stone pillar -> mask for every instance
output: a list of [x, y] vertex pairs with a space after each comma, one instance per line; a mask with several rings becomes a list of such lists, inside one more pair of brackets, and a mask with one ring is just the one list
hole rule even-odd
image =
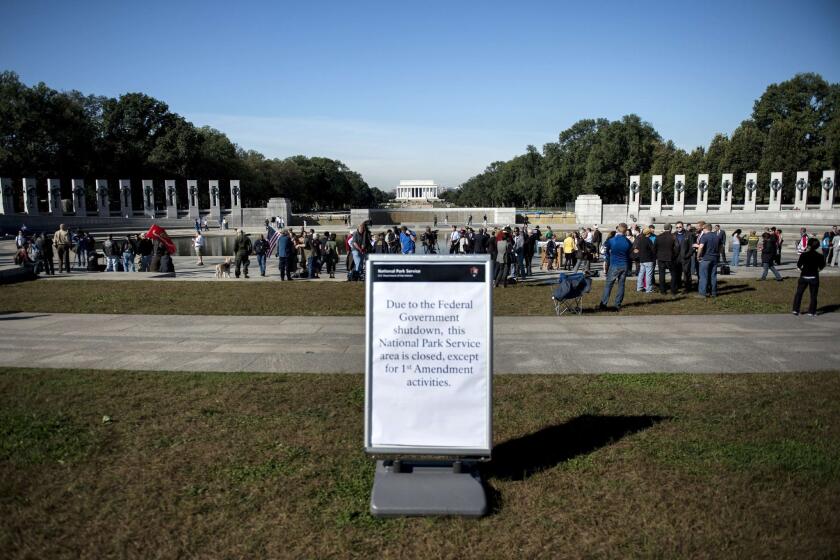
[[236, 211], [241, 210], [241, 195], [240, 180], [230, 180], [231, 210]]
[[[283, 227], [286, 228], [290, 226], [291, 217], [292, 213], [290, 200], [286, 198], [272, 198], [268, 201], [266, 209], [268, 218], [276, 217], [281, 219]], [[355, 221], [353, 225], [359, 225]]]
[[197, 180], [187, 180], [188, 215], [190, 219], [194, 220], [199, 218], [199, 194]]
[[37, 215], [37, 179], [33, 178], [22, 178], [22, 186], [24, 201], [24, 212], [31, 215]]
[[221, 220], [221, 212], [219, 182], [218, 180], [210, 180], [209, 183], [210, 211], [209, 220], [213, 221], [217, 224], [220, 224]]
[[641, 192], [640, 183], [640, 175], [630, 175], [629, 182], [628, 215], [632, 215], [638, 220], [640, 207], [640, 196]]
[[827, 170], [823, 172], [823, 176], [820, 185], [821, 185], [820, 194], [820, 210], [831, 210], [833, 206], [835, 187], [835, 170]]
[[676, 215], [680, 215], [684, 214], [685, 204], [685, 175], [675, 175], [674, 190], [674, 194], [673, 213]]
[[731, 213], [732, 209], [732, 203], [734, 182], [734, 176], [731, 172], [722, 174], [721, 187], [720, 211], [726, 213]]
[[698, 174], [697, 193], [697, 202], [695, 211], [699, 214], [706, 214], [708, 211], [708, 200], [709, 178], [709, 174]]
[[144, 214], [145, 216], [154, 220], [156, 218], [155, 205], [155, 197], [153, 184], [153, 180], [142, 180], [142, 190]]
[[36, 179], [34, 178], [24, 178], [22, 181], [23, 187], [25, 212], [31, 216], [37, 216], [38, 214]]
[[577, 224], [584, 224], [589, 227], [602, 223], [603, 209], [602, 201], [600, 195], [578, 195], [575, 201], [575, 219]]
[[0, 214], [6, 215], [10, 215], [14, 213], [13, 196], [13, 187], [11, 178], [2, 178], [0, 181]]
[[661, 215], [662, 211], [663, 181], [662, 175], [652, 175], [651, 192], [651, 199], [650, 212], [652, 216], [656, 216]]
[[61, 202], [61, 194], [60, 179], [47, 179], [48, 191], [49, 211], [52, 216], [62, 216], [63, 212]]
[[758, 184], [757, 182], [758, 178], [756, 172], [751, 172], [746, 174], [745, 187], [744, 212], [756, 212], [756, 200], [758, 196]]
[[770, 196], [768, 210], [771, 211], [781, 211], [781, 205], [783, 182], [783, 172], [771, 172], [770, 189]]
[[119, 181], [120, 215], [125, 218], [131, 218], [133, 215], [133, 208], [131, 194], [131, 184], [129, 179], [123, 179]]
[[95, 190], [97, 198], [98, 213], [99, 217], [110, 217], [110, 200], [107, 180], [103, 179], [97, 179], [95, 182], [96, 188]]
[[794, 209], [805, 210], [807, 206], [807, 202], [809, 186], [808, 181], [809, 175], [808, 171], [799, 171], [796, 176], [795, 189], [795, 198]]
[[71, 194], [74, 213], [76, 217], [86, 217], [86, 204], [84, 179], [71, 179]]
[[165, 180], [165, 192], [166, 214], [166, 218], [171, 219], [177, 219], [178, 215], [177, 206], [177, 192], [175, 180]]

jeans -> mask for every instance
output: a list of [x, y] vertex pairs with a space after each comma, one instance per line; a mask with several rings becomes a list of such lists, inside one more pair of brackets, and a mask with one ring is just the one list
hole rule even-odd
[[266, 270], [266, 255], [264, 254], [260, 254], [256, 255], [259, 268], [260, 268], [260, 272], [262, 276], [265, 276]]
[[354, 267], [352, 274], [348, 274], [349, 278], [355, 280], [361, 280], [362, 272], [363, 254], [354, 248], [351, 252], [353, 261]]
[[117, 272], [117, 263], [118, 257], [107, 255], [106, 258], [106, 267], [105, 272]]
[[740, 245], [732, 245], [732, 252], [731, 256], [730, 263], [732, 269], [737, 269], [739, 265], [739, 259], [740, 255], [741, 247]]
[[136, 269], [134, 259], [134, 253], [124, 252], [122, 257], [123, 261], [123, 267], [125, 272], [136, 272]]
[[654, 262], [640, 262], [640, 271], [637, 280], [636, 291], [642, 291], [643, 285], [643, 278], [644, 280], [647, 294], [653, 292], [653, 270]]
[[516, 260], [516, 270], [514, 276], [518, 275], [524, 280], [526, 276], [524, 256], [524, 249], [518, 249], [515, 254]]
[[749, 267], [752, 266], [758, 267], [757, 260], [757, 249], [750, 249], [748, 248], [746, 256], [746, 261], [745, 266]]
[[710, 292], [713, 297], [717, 297], [717, 267], [718, 261], [716, 260], [701, 260], [699, 264], [699, 295], [706, 296]]
[[289, 268], [289, 261], [288, 257], [278, 257], [279, 264], [278, 265], [281, 281], [285, 279], [290, 280], [292, 279], [291, 275], [291, 271]]
[[611, 265], [609, 268], [601, 301], [602, 304], [606, 306], [608, 304], [613, 284], [617, 282], [617, 287], [615, 301], [615, 305], [620, 308], [623, 300], [625, 289], [625, 282], [627, 274], [627, 265]]
[[143, 255], [142, 257], [141, 255], [140, 268], [140, 272], [148, 272], [150, 267], [151, 259], [151, 255]]
[[778, 271], [776, 270], [773, 261], [763, 263], [763, 270], [762, 274], [760, 278], [761, 280], [765, 280], [768, 272], [768, 270], [772, 271], [777, 281], [780, 281], [782, 278]]
[[316, 273], [316, 261], [315, 257], [309, 256], [306, 263], [307, 273], [308, 278], [314, 278]]
[[805, 289], [808, 288], [810, 293], [810, 300], [808, 313], [812, 315], [816, 315], [817, 305], [817, 298], [819, 287], [819, 278], [812, 278], [808, 279], [800, 277], [798, 283], [793, 302], [793, 311], [798, 313], [800, 310], [802, 299]]

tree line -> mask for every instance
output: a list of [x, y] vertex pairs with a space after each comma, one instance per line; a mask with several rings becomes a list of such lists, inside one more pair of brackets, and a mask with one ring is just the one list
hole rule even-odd
[[[822, 170], [840, 167], [840, 84], [828, 84], [819, 74], [805, 73], [778, 84], [771, 84], [754, 104], [751, 116], [740, 124], [731, 135], [716, 134], [707, 148], [698, 147], [688, 152], [663, 139], [651, 124], [632, 114], [615, 121], [584, 118], [559, 134], [558, 141], [545, 144], [542, 151], [529, 144], [525, 153], [506, 161], [493, 162], [482, 172], [446, 194], [448, 201], [461, 206], [491, 206], [542, 207], [559, 207], [574, 201], [579, 194], [599, 194], [605, 203], [626, 203], [630, 175], [641, 175], [643, 201], [649, 202], [651, 175], [663, 175], [664, 202], [673, 202], [673, 178], [675, 174], [686, 174], [687, 202], [695, 199], [698, 174], [709, 173], [710, 203], [719, 202], [721, 173], [734, 173], [734, 185], [743, 185], [748, 172], [758, 172], [759, 202], [767, 202], [770, 172], [783, 171], [783, 202], [793, 201], [795, 172], [809, 170], [812, 196], [818, 196], [817, 184]], [[743, 189], [735, 189], [733, 202], [743, 202]]]
[[[16, 72], [0, 72], [0, 174], [5, 177], [37, 177], [40, 186], [50, 177], [62, 179], [62, 187], [68, 198], [70, 178], [107, 178], [113, 183], [118, 179], [131, 179], [137, 194], [141, 179], [153, 179], [160, 189], [164, 179], [177, 179], [183, 186], [185, 179], [221, 179], [224, 186], [228, 179], [241, 179], [243, 187], [243, 206], [263, 206], [270, 197], [289, 197], [295, 210], [338, 210], [353, 207], [375, 207], [390, 198], [385, 192], [369, 186], [360, 175], [340, 161], [322, 157], [295, 156], [283, 159], [269, 159], [259, 152], [238, 147], [222, 132], [210, 127], [198, 127], [170, 110], [166, 103], [142, 93], [128, 93], [115, 98], [83, 94], [77, 91], [58, 91], [40, 83], [30, 87], [21, 82]], [[206, 187], [202, 191], [202, 205], [208, 206]], [[223, 201], [230, 197], [226, 188], [222, 188]]]

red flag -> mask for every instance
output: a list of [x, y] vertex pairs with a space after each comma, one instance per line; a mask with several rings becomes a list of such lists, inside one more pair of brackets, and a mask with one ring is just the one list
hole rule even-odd
[[155, 224], [153, 224], [145, 234], [146, 238], [158, 241], [165, 246], [169, 254], [175, 254], [177, 250], [176, 246], [167, 233], [165, 229]]

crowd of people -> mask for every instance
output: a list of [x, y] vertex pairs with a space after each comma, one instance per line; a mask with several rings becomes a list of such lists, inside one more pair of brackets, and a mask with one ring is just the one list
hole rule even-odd
[[[621, 309], [626, 277], [635, 278], [637, 292], [665, 294], [693, 293], [696, 282], [697, 298], [717, 297], [717, 273], [735, 273], [740, 266], [762, 267], [760, 281], [772, 273], [777, 282], [783, 279], [778, 270], [786, 240], [781, 229], [770, 227], [761, 232], [736, 230], [728, 236], [721, 227], [700, 221], [687, 227], [682, 221], [660, 227], [622, 224], [604, 236], [597, 226], [570, 232], [555, 232], [550, 228], [521, 226], [493, 227], [452, 226], [442, 238], [438, 230], [428, 226], [419, 234], [405, 226], [373, 232], [369, 223], [363, 223], [340, 238], [333, 232], [318, 233], [312, 228], [295, 231], [276, 220], [254, 242], [244, 230], [236, 230], [232, 257], [235, 261], [235, 276], [248, 278], [251, 257], [255, 256], [261, 277], [269, 275], [269, 258], [276, 257], [280, 280], [317, 279], [323, 274], [335, 279], [337, 265], [344, 256], [348, 281], [362, 281], [366, 254], [440, 254], [488, 254], [494, 264], [494, 285], [506, 287], [534, 275], [534, 259], [539, 258], [539, 270], [581, 272], [592, 277], [604, 273], [606, 281], [600, 307], [607, 308], [612, 290], [616, 289], [615, 308]], [[72, 262], [83, 270], [113, 272], [176, 272], [168, 249], [156, 239], [147, 239], [144, 234], [120, 236], [109, 235], [101, 242], [102, 264], [95, 237], [90, 232], [70, 231], [63, 225], [52, 235], [42, 232], [30, 236], [22, 229], [16, 238], [16, 263], [37, 273], [54, 274], [56, 258], [59, 272], [70, 272]], [[818, 288], [818, 271], [828, 264], [837, 267], [840, 260], [840, 232], [836, 226], [820, 235], [811, 235], [803, 227], [792, 244], [800, 258], [799, 267], [808, 269], [798, 287], [811, 290], [815, 302]], [[199, 223], [192, 242], [198, 266], [203, 266], [206, 247], [203, 224]], [[820, 266], [814, 254], [823, 259]]]
[[[778, 282], [784, 280], [774, 266], [780, 263], [784, 239], [782, 231], [774, 227], [766, 228], [759, 237], [755, 230], [745, 236], [740, 229], [733, 232], [730, 245], [730, 259], [726, 260], [727, 234], [717, 225], [713, 226], [702, 221], [688, 228], [679, 220], [673, 229], [670, 223], [665, 225], [658, 235], [654, 226], [629, 228], [623, 223], [608, 235], [603, 247], [604, 260], [603, 264], [606, 280], [599, 310], [607, 309], [613, 287], [616, 286], [615, 309], [620, 310], [623, 301], [626, 277], [635, 275], [637, 292], [653, 293], [655, 289], [654, 272], [659, 269], [658, 288], [659, 293], [676, 295], [681, 289], [686, 293], [693, 293], [692, 282], [696, 278], [698, 288], [696, 298], [715, 298], [717, 294], [717, 276], [722, 267], [729, 273], [738, 267], [742, 245], [747, 245], [747, 266], [757, 266], [757, 256], [761, 255], [762, 274], [759, 280], [764, 281], [771, 270]], [[830, 262], [837, 266], [840, 249], [840, 232], [836, 226], [819, 238], [808, 234], [806, 228], [801, 228], [794, 246], [798, 255], [797, 268], [801, 271], [792, 311], [798, 315], [804, 290], [809, 288], [811, 297], [809, 315], [815, 315], [819, 281], [819, 272]], [[670, 277], [670, 282], [666, 282], [666, 271]]]
[[143, 233], [121, 236], [107, 235], [100, 245], [104, 263], [100, 262], [100, 254], [96, 247], [97, 241], [92, 233], [81, 230], [71, 231], [63, 223], [53, 235], [43, 231], [29, 235], [26, 230], [21, 229], [15, 239], [16, 249], [14, 260], [16, 264], [36, 274], [55, 275], [55, 260], [58, 260], [58, 272], [71, 273], [71, 262], [78, 269], [93, 272], [136, 272], [157, 272], [174, 274], [175, 270], [171, 256], [164, 245], [157, 240], [148, 239]]

